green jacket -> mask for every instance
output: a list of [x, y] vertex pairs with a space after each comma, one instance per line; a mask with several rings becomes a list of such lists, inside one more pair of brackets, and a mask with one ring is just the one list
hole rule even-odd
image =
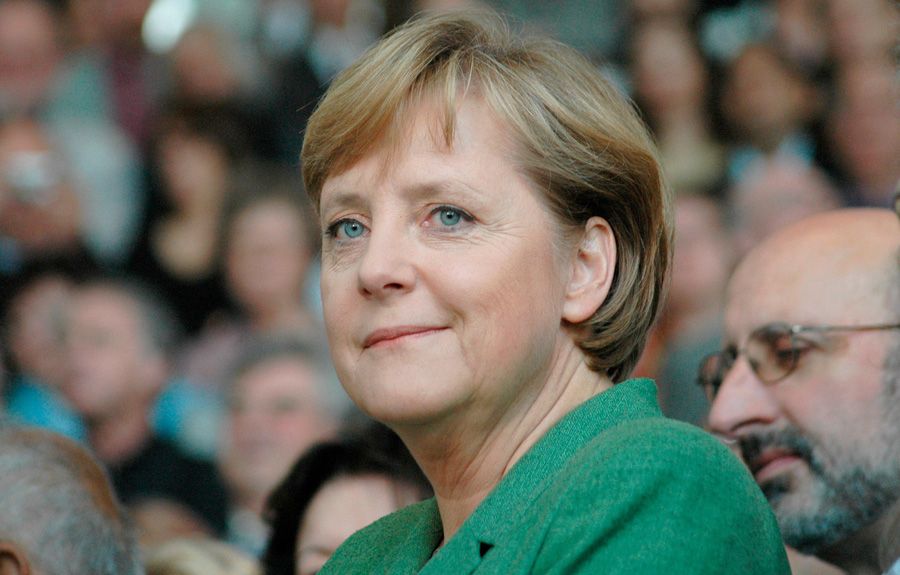
[[320, 571], [320, 575], [389, 574], [393, 575], [484, 574], [745, 574], [776, 575], [790, 573], [777, 525], [764, 497], [739, 460], [714, 438], [697, 428], [664, 418], [657, 405], [655, 384], [648, 379], [625, 381], [587, 401], [563, 418], [516, 464], [448, 542], [434, 554], [443, 534], [438, 509], [433, 499], [406, 508], [380, 520], [352, 536]]

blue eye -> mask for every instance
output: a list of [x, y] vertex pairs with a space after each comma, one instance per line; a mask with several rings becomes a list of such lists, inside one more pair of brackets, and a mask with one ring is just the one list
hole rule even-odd
[[357, 220], [348, 218], [336, 221], [327, 228], [327, 234], [331, 237], [339, 239], [354, 239], [363, 235], [366, 229], [364, 225]]
[[431, 213], [431, 218], [437, 218], [441, 225], [448, 228], [454, 228], [465, 222], [471, 222], [475, 219], [463, 210], [450, 206], [440, 206]]
[[341, 222], [340, 229], [347, 237], [352, 238], [358, 237], [362, 235], [364, 228], [361, 223], [354, 220], [348, 220]]
[[442, 208], [439, 215], [441, 223], [446, 226], [455, 226], [460, 222], [462, 218], [462, 214], [458, 210], [451, 208]]

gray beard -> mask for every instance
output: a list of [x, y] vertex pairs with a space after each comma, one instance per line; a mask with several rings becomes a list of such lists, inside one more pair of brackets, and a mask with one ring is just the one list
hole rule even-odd
[[792, 426], [783, 429], [764, 432], [742, 439], [740, 443], [743, 456], [749, 461], [763, 450], [773, 445], [788, 448], [806, 462], [810, 472], [809, 495], [811, 502], [804, 510], [789, 510], [791, 497], [797, 495], [791, 477], [779, 477], [760, 486], [776, 514], [785, 542], [803, 553], [814, 554], [850, 536], [878, 519], [900, 496], [900, 465], [895, 461], [886, 461], [881, 469], [874, 470], [853, 466], [829, 470], [825, 468], [810, 442]]

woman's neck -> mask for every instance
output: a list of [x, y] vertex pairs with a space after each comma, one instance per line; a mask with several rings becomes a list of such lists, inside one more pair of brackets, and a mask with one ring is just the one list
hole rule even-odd
[[397, 429], [433, 486], [443, 526], [444, 541], [448, 541], [522, 456], [530, 450], [546, 432], [574, 408], [612, 385], [607, 378], [589, 370], [584, 361], [582, 352], [573, 345], [558, 357], [541, 386], [534, 393], [515, 398], [515, 402], [494, 413], [468, 411], [452, 422], [447, 422], [436, 429], [431, 425]]

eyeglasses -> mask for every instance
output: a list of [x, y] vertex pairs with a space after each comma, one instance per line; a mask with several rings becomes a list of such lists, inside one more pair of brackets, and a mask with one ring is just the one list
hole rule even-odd
[[739, 349], [732, 346], [709, 355], [701, 363], [698, 379], [698, 383], [704, 390], [710, 402], [714, 400], [725, 378], [741, 354], [745, 355], [752, 370], [761, 381], [771, 385], [786, 378], [796, 369], [802, 355], [817, 346], [804, 335], [808, 334], [836, 332], [856, 332], [900, 329], [900, 324], [884, 324], [853, 326], [812, 326], [792, 325], [785, 323], [773, 323], [762, 326], [751, 333], [743, 347]]

